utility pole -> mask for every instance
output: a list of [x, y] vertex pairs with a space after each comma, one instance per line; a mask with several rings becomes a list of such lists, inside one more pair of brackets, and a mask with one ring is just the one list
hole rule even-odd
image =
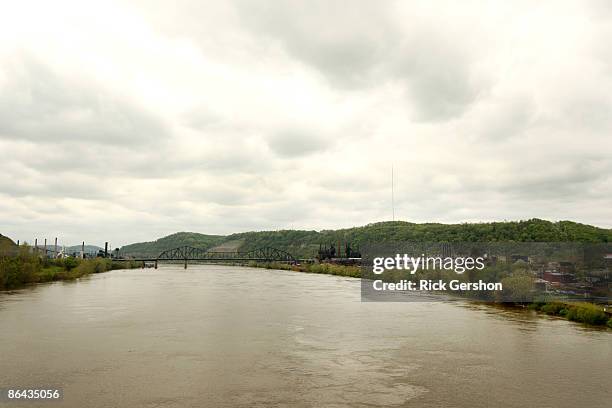
[[393, 165], [392, 163], [391, 170], [391, 191], [392, 211], [392, 221], [396, 220], [395, 219], [394, 204], [394, 170]]
[[55, 257], [57, 258], [58, 253], [57, 248], [57, 237], [55, 237], [54, 250]]
[[85, 244], [83, 240], [82, 244], [81, 257], [81, 259], [84, 259], [85, 252], [84, 251]]
[[44, 256], [46, 259], [47, 255], [47, 240], [45, 237], [44, 242]]

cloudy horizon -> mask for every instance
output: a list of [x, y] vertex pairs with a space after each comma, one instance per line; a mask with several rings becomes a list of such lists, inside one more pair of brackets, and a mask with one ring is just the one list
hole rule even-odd
[[152, 240], [177, 231], [224, 234], [253, 230], [345, 228], [391, 219], [390, 170], [394, 167], [395, 218], [412, 222], [482, 222], [525, 219], [570, 220], [612, 229], [612, 48], [612, 5], [604, 1], [485, 2], [291, 1], [164, 2], [146, 0], [90, 2], [7, 2], [0, 17], [0, 222], [0, 233], [22, 241], [58, 237], [64, 244], [111, 242], [113, 246]]

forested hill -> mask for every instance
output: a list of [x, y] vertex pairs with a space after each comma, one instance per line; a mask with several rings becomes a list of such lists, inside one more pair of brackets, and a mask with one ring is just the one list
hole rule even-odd
[[216, 235], [208, 235], [190, 232], [178, 232], [159, 239], [155, 241], [149, 242], [136, 243], [124, 246], [120, 249], [122, 254], [143, 256], [155, 256], [165, 250], [187, 245], [193, 247], [207, 249], [212, 247], [225, 241], [227, 237]]
[[156, 255], [162, 251], [184, 245], [208, 249], [230, 241], [241, 242], [240, 250], [248, 250], [266, 246], [270, 246], [286, 250], [298, 257], [313, 257], [317, 252], [319, 245], [349, 241], [354, 246], [369, 242], [408, 241], [453, 242], [518, 241], [558, 242], [563, 241], [596, 242], [612, 242], [612, 230], [599, 228], [569, 221], [552, 222], [538, 219], [524, 221], [510, 222], [447, 224], [429, 223], [419, 224], [400, 221], [375, 223], [364, 226], [345, 229], [316, 231], [290, 230], [248, 232], [222, 236], [183, 232], [170, 235], [152, 242], [134, 244], [123, 247], [122, 252], [126, 254], [149, 255]]
[[0, 234], [0, 256], [4, 254], [12, 254], [17, 248], [15, 242], [13, 241], [9, 238]]

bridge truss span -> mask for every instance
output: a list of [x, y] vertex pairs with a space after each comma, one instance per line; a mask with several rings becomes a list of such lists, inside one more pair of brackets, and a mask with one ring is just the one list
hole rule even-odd
[[255, 249], [250, 251], [236, 252], [226, 252], [208, 251], [204, 249], [187, 246], [170, 249], [162, 252], [154, 259], [156, 263], [160, 261], [200, 261], [204, 262], [208, 261], [213, 262], [245, 262], [249, 261], [262, 262], [272, 262], [295, 263], [298, 261], [289, 253], [285, 251], [270, 247], [264, 247]]

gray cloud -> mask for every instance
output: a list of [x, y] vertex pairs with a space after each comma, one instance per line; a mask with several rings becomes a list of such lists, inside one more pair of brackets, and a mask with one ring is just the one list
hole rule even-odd
[[410, 102], [415, 108], [415, 119], [426, 121], [444, 120], [460, 115], [488, 85], [470, 69], [475, 60], [470, 44], [464, 44], [450, 32], [444, 32], [437, 27], [435, 19], [427, 24], [414, 14], [399, 22], [393, 18], [397, 2], [386, 3], [384, 8], [376, 2], [318, 1], [312, 2], [290, 1], [284, 2], [256, 3], [247, 1], [237, 3], [239, 12], [246, 26], [258, 34], [264, 33], [281, 44], [292, 55], [321, 72], [335, 86], [348, 89], [370, 88], [390, 81], [405, 89]]
[[53, 144], [62, 142], [100, 144], [115, 146], [151, 145], [169, 136], [162, 120], [121, 96], [116, 95], [83, 79], [72, 78], [55, 72], [42, 62], [23, 54], [19, 54], [3, 68], [8, 84], [0, 89], [0, 135], [5, 138]]
[[443, 120], [459, 116], [474, 103], [479, 94], [486, 89], [486, 83], [470, 70], [471, 57], [463, 52], [454, 42], [452, 38], [445, 38], [433, 31], [424, 29], [415, 32], [414, 37], [409, 39], [398, 51], [397, 62], [389, 68], [394, 73], [403, 81], [410, 99], [416, 110], [416, 119], [426, 121], [434, 121]]
[[320, 135], [300, 129], [290, 129], [284, 130], [272, 135], [268, 139], [268, 145], [270, 149], [278, 155], [291, 158], [300, 156], [304, 156], [312, 154], [318, 151], [326, 150], [333, 142], [329, 139], [325, 139]]
[[319, 69], [337, 85], [350, 87], [370, 81], [370, 76], [381, 60], [387, 57], [397, 39], [397, 34], [394, 30], [387, 15], [387, 9], [369, 1], [317, 1], [308, 2], [294, 1], [275, 2], [271, 1], [264, 2], [236, 1], [237, 9], [245, 25], [255, 33], [267, 35], [278, 41], [293, 55], [305, 62]]

